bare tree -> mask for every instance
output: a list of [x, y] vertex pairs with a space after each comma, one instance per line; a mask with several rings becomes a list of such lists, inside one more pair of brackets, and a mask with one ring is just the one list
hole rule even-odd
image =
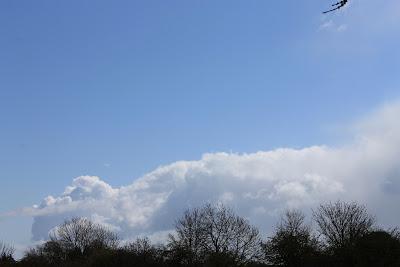
[[137, 255], [145, 254], [152, 250], [154, 248], [151, 243], [149, 239], [150, 238], [145, 237], [143, 238], [138, 238], [133, 242], [132, 242], [125, 246], [125, 249]]
[[0, 256], [12, 256], [14, 254], [15, 250], [13, 247], [2, 242], [0, 242]]
[[32, 248], [26, 251], [24, 256], [21, 261], [22, 266], [55, 266], [60, 265], [67, 260], [66, 252], [61, 246], [58, 242], [51, 241], [47, 241], [47, 242]]
[[103, 226], [98, 224], [93, 223], [89, 220], [85, 218], [73, 218], [73, 219], [65, 221], [62, 225], [56, 228], [50, 235], [50, 241], [60, 244], [62, 248], [68, 251], [75, 251], [83, 254], [87, 253], [90, 249], [99, 248], [114, 248], [118, 247], [119, 241], [118, 236], [114, 233]]
[[391, 228], [386, 231], [387, 232], [394, 238], [399, 241], [400, 241], [400, 229], [397, 227], [393, 228]]
[[301, 266], [308, 266], [312, 260], [313, 256], [318, 252], [318, 241], [313, 235], [310, 226], [305, 223], [305, 216], [301, 211], [294, 210], [290, 211], [286, 211], [282, 218], [280, 223], [276, 227], [274, 235], [263, 245], [267, 262], [276, 265], [281, 265], [290, 267]]
[[236, 260], [240, 262], [245, 262], [254, 259], [259, 256], [261, 240], [258, 229], [255, 227], [250, 225], [247, 220], [234, 214], [232, 210], [222, 205], [217, 205], [215, 206], [208, 204], [203, 209], [205, 219], [204, 219], [207, 249], [215, 253], [219, 253], [230, 254]]
[[260, 247], [261, 241], [258, 229], [250, 225], [248, 221], [234, 214], [232, 210], [222, 205], [215, 205], [208, 204], [201, 208], [186, 211], [183, 217], [177, 221], [176, 228], [176, 234], [170, 236], [169, 246], [179, 250], [185, 255], [190, 258], [189, 262], [192, 261], [197, 263], [203, 260], [210, 255], [228, 255], [235, 261], [239, 263], [244, 263], [253, 260], [260, 255]]
[[14, 261], [13, 256], [13, 255], [15, 251], [14, 247], [13, 247], [2, 242], [0, 242], [0, 263], [12, 262]]
[[140, 262], [144, 264], [144, 266], [156, 266], [163, 261], [163, 249], [159, 247], [152, 245], [151, 241], [146, 237], [138, 238], [134, 241], [128, 244], [124, 247], [123, 251], [127, 252], [135, 257], [136, 261]]
[[315, 211], [312, 213], [317, 224], [319, 233], [323, 236], [328, 246], [333, 249], [339, 249], [346, 248], [353, 245], [360, 238], [367, 233], [372, 230], [375, 220], [367, 211], [365, 207], [356, 203], [348, 203], [340, 201], [333, 203], [323, 204]]
[[183, 217], [178, 220], [175, 225], [175, 235], [169, 234], [169, 246], [175, 253], [179, 253], [181, 255], [174, 255], [182, 258], [180, 261], [187, 265], [194, 265], [200, 263], [204, 258], [204, 254], [206, 246], [205, 233], [204, 215], [204, 211], [197, 208], [186, 210]]

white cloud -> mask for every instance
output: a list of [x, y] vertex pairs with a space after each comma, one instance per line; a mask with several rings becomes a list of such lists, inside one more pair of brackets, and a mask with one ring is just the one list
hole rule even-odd
[[319, 28], [319, 30], [323, 30], [331, 28], [335, 25], [334, 24], [332, 20], [326, 20], [328, 21], [323, 21]]
[[354, 200], [367, 204], [375, 212], [382, 223], [394, 225], [399, 219], [400, 183], [400, 103], [394, 103], [383, 107], [353, 125], [354, 137], [352, 143], [339, 147], [315, 146], [298, 149], [285, 148], [248, 154], [222, 153], [204, 154], [199, 161], [181, 161], [160, 167], [138, 179], [128, 186], [115, 188], [94, 176], [82, 176], [74, 179], [71, 185], [67, 187], [62, 195], [45, 197], [42, 203], [24, 211], [34, 217], [32, 229], [34, 241], [46, 238], [48, 231], [68, 217], [75, 216], [86, 216], [115, 230], [124, 238], [132, 238], [137, 235], [146, 234], [158, 239], [172, 228], [175, 220], [186, 208], [200, 205], [206, 202], [223, 202], [234, 208], [239, 214], [248, 218], [265, 232], [276, 222], [276, 217], [283, 209], [295, 207], [308, 210], [321, 202], [339, 199]]
[[320, 26], [319, 27], [319, 31], [327, 31], [342, 32], [346, 31], [348, 27], [347, 24], [341, 24], [337, 25], [332, 19], [326, 20], [325, 16]]
[[348, 26], [345, 24], [340, 24], [342, 25], [338, 26], [336, 30], [339, 32], [341, 32], [346, 31]]

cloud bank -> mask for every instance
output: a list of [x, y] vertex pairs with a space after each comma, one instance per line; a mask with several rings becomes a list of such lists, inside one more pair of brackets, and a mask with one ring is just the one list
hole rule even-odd
[[107, 225], [116, 231], [124, 238], [130, 238], [142, 234], [156, 236], [173, 228], [174, 221], [185, 209], [209, 202], [222, 202], [230, 206], [239, 214], [246, 217], [265, 232], [275, 223], [278, 215], [286, 208], [297, 208], [309, 210], [321, 202], [340, 199], [358, 201], [364, 203], [377, 215], [381, 223], [394, 226], [400, 219], [400, 208], [397, 204], [400, 200], [400, 102], [385, 106], [352, 126], [353, 138], [349, 144], [337, 147], [327, 146], [315, 146], [298, 149], [285, 148], [248, 154], [222, 153], [205, 154], [198, 161], [181, 161], [160, 167], [136, 180], [130, 185], [117, 188], [111, 186], [95, 176], [82, 176], [74, 179], [71, 185], [66, 187], [64, 193], [58, 196], [48, 196], [38, 205], [24, 211], [34, 217], [32, 232], [34, 240], [45, 239], [51, 229], [68, 217], [77, 216], [85, 216]]

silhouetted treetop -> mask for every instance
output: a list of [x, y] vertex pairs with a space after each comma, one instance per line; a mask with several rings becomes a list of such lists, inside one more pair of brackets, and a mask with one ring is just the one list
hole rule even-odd
[[199, 208], [193, 209], [186, 211], [182, 218], [179, 219], [176, 224], [176, 235], [170, 235], [169, 247], [176, 253], [180, 254], [185, 264], [201, 264], [208, 256], [216, 260], [223, 254], [225, 258], [229, 257], [233, 262], [240, 263], [248, 262], [257, 258], [260, 254], [260, 249], [261, 239], [257, 228], [250, 225], [248, 221], [238, 216], [230, 209], [222, 205], [213, 205], [209, 204]]
[[50, 240], [60, 245], [63, 249], [71, 251], [77, 251], [83, 254], [87, 253], [90, 249], [99, 248], [114, 248], [118, 247], [119, 239], [117, 235], [102, 225], [96, 224], [85, 218], [75, 218], [66, 221], [54, 230], [50, 235]]
[[313, 235], [310, 226], [305, 223], [305, 215], [300, 211], [293, 210], [291, 211], [287, 211], [281, 219], [281, 222], [276, 227], [274, 234], [267, 241], [264, 245], [264, 251], [267, 262], [279, 266], [298, 267], [305, 266], [309, 266], [314, 257], [318, 252], [318, 241]]
[[313, 212], [314, 219], [317, 224], [319, 233], [323, 236], [325, 241], [328, 246], [334, 249], [343, 248], [354, 245], [355, 242], [364, 235], [371, 231], [375, 221], [374, 217], [369, 214], [368, 213], [365, 207], [356, 203], [349, 203], [338, 201], [337, 202], [320, 205], [318, 209]]
[[4, 266], [8, 264], [11, 264], [15, 262], [13, 256], [13, 255], [15, 251], [14, 247], [13, 247], [2, 242], [0, 242], [0, 266]]
[[233, 210], [223, 205], [213, 205], [209, 204], [196, 208], [189, 209], [176, 221], [174, 233], [170, 235], [166, 244], [153, 245], [147, 237], [138, 238], [132, 242], [119, 242], [118, 236], [106, 227], [84, 218], [74, 218], [66, 221], [51, 232], [49, 240], [28, 250], [22, 259], [16, 262], [12, 256], [15, 249], [0, 242], [0, 267], [133, 267], [270, 267], [274, 266], [293, 267], [381, 267], [400, 267], [400, 232], [397, 228], [385, 231], [374, 228], [374, 219], [367, 211], [365, 207], [356, 203], [338, 202], [323, 204], [313, 211], [313, 217], [319, 237], [307, 221], [303, 212], [296, 210], [286, 211], [270, 236], [262, 242], [258, 229], [250, 224], [247, 220], [235, 214]]

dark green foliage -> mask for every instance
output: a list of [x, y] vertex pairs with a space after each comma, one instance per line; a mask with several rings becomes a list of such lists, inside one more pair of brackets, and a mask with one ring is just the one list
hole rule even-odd
[[363, 237], [357, 242], [355, 250], [355, 266], [358, 267], [370, 266], [377, 267], [389, 267], [400, 266], [400, 241], [389, 233], [384, 231], [376, 231], [369, 233]]
[[219, 252], [221, 253], [211, 253], [207, 256], [206, 261], [205, 261], [203, 266], [208, 267], [227, 267], [242, 266], [246, 265], [237, 261], [234, 256], [228, 253], [223, 253]]
[[115, 250], [110, 250], [100, 251], [89, 258], [87, 266], [94, 267], [108, 267], [112, 266], [127, 267], [131, 266], [140, 267], [149, 267], [166, 266], [163, 259], [161, 254], [155, 249], [150, 253], [135, 253], [131, 251], [124, 249], [119, 249]]

